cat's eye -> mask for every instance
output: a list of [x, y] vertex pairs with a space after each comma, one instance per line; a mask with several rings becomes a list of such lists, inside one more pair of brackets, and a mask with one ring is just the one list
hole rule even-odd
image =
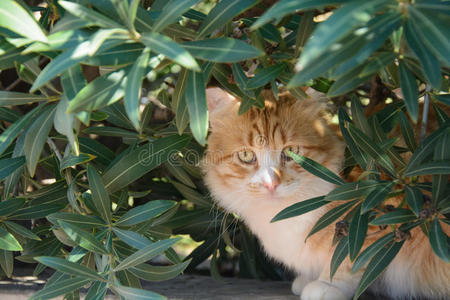
[[256, 155], [253, 151], [249, 150], [243, 150], [238, 152], [238, 158], [243, 162], [247, 164], [251, 164], [255, 162], [256, 160]]
[[295, 154], [299, 154], [300, 150], [300, 147], [295, 145], [285, 147], [282, 151], [281, 156], [284, 161], [288, 161], [292, 160], [291, 155], [290, 157], [290, 152], [294, 153]]

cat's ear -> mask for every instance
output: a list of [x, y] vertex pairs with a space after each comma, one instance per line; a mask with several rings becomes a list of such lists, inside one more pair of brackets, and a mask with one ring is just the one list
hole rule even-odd
[[236, 103], [238, 100], [233, 96], [227, 92], [220, 88], [215, 87], [211, 88], [206, 88], [206, 95], [209, 114], [209, 118], [212, 126], [214, 126], [215, 118], [216, 113], [222, 110], [231, 104]]

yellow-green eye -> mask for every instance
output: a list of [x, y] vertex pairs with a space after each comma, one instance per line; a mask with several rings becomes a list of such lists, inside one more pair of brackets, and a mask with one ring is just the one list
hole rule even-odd
[[254, 163], [256, 160], [256, 156], [254, 152], [250, 150], [243, 150], [238, 152], [238, 158], [243, 162], [249, 164]]
[[293, 146], [288, 146], [283, 149], [281, 155], [281, 156], [284, 161], [288, 161], [292, 160], [291, 156], [288, 154], [291, 152], [295, 154], [299, 154], [300, 150], [300, 147], [295, 145], [291, 145]]

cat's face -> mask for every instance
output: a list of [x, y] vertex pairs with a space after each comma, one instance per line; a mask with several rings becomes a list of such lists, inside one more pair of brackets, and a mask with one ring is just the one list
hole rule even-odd
[[290, 158], [289, 151], [314, 159], [332, 169], [337, 170], [342, 151], [341, 143], [329, 131], [319, 117], [321, 106], [312, 99], [299, 101], [288, 95], [282, 95], [277, 103], [269, 93], [263, 93], [267, 98], [265, 110], [253, 108], [243, 115], [238, 117], [237, 111], [239, 106], [238, 101], [221, 90], [217, 89], [209, 89], [207, 93], [210, 111], [211, 131], [208, 141], [208, 151], [203, 163], [203, 168], [205, 172], [205, 180], [213, 195], [219, 202], [223, 206], [234, 212], [240, 212], [249, 205], [268, 203], [278, 204], [282, 206], [299, 201], [311, 194], [311, 190], [318, 189], [324, 182], [306, 171]]

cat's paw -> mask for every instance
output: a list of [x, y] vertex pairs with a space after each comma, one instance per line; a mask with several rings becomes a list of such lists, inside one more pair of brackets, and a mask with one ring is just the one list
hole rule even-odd
[[351, 298], [346, 295], [340, 289], [324, 281], [317, 280], [311, 282], [305, 286], [301, 294], [301, 300], [347, 300]]
[[293, 294], [300, 296], [304, 288], [311, 280], [310, 280], [305, 276], [298, 275], [292, 283], [291, 288]]

